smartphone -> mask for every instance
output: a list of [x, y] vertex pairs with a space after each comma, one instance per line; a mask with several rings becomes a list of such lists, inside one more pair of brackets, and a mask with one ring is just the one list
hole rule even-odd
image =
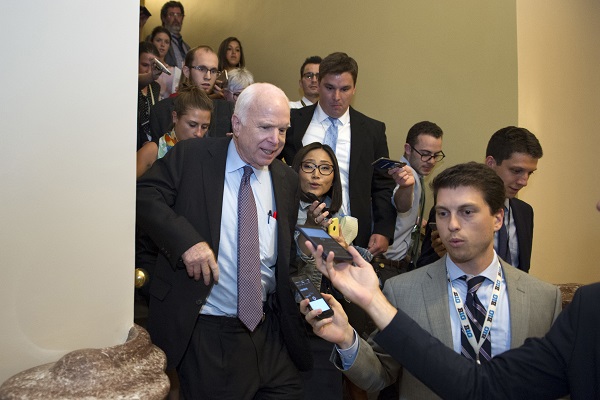
[[309, 299], [309, 308], [312, 310], [321, 309], [322, 313], [316, 317], [320, 319], [331, 317], [333, 316], [333, 311], [313, 284], [308, 276], [304, 275], [301, 275], [296, 277], [292, 277], [291, 280], [302, 299]]
[[372, 163], [372, 166], [376, 168], [377, 169], [383, 170], [387, 170], [398, 167], [402, 167], [406, 165], [406, 163], [389, 159], [390, 158], [381, 157]]
[[226, 89], [228, 86], [228, 75], [227, 70], [224, 70], [220, 72], [215, 81], [218, 86], [222, 89]]
[[334, 259], [338, 261], [351, 261], [352, 257], [348, 251], [337, 242], [326, 232], [323, 229], [315, 227], [310, 227], [303, 225], [297, 225], [296, 227], [312, 244], [315, 248], [320, 244], [324, 249], [322, 256], [325, 260], [330, 252], [334, 252]]
[[332, 218], [331, 217], [331, 222], [327, 229], [328, 234], [333, 237], [338, 237], [339, 235], [339, 219], [336, 217]]
[[157, 68], [167, 75], [171, 75], [171, 73], [168, 68], [164, 65], [157, 59], [156, 58], [153, 60]]
[[431, 230], [437, 230], [437, 225], [435, 221], [431, 221], [433, 222], [429, 222], [429, 227], [430, 225]]
[[[321, 202], [321, 201], [314, 193], [310, 192], [302, 192], [302, 200], [308, 203], [314, 203], [314, 201], [318, 201]], [[321, 212], [322, 213], [326, 212], [324, 211], [329, 211], [329, 208], [325, 206]]]

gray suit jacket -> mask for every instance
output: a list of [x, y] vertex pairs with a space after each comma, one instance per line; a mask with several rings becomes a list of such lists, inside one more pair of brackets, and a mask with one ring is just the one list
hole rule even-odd
[[[428, 331], [448, 347], [453, 347], [448, 300], [446, 270], [445, 266], [446, 256], [427, 266], [393, 278], [387, 281], [384, 290], [385, 295], [394, 306], [401, 309], [413, 319], [424, 329]], [[506, 282], [509, 300], [511, 327], [511, 348], [518, 347], [529, 337], [540, 337], [546, 334], [561, 309], [561, 297], [559, 289], [555, 286], [541, 281], [501, 261]], [[369, 391], [379, 390], [400, 379], [400, 399], [439, 399], [436, 395], [407, 371], [403, 372], [401, 366], [371, 339], [376, 333], [367, 342], [360, 339], [359, 351], [356, 360], [350, 369], [344, 372], [353, 382]], [[339, 359], [334, 361], [339, 365]]]

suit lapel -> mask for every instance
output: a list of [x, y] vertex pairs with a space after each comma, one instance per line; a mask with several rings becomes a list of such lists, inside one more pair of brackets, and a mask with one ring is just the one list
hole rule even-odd
[[220, 225], [222, 213], [222, 204], [224, 189], [226, 159], [227, 157], [227, 151], [230, 140], [215, 140], [208, 149], [208, 157], [203, 161], [202, 176], [204, 184], [203, 188], [209, 221], [209, 228], [211, 236], [213, 239], [212, 247], [216, 253], [218, 252], [220, 237]]
[[351, 144], [350, 155], [349, 176], [354, 176], [353, 172], [361, 165], [360, 163], [361, 155], [364, 154], [365, 145], [367, 138], [366, 132], [364, 130], [364, 119], [350, 106], [350, 114]]
[[422, 285], [423, 296], [429, 322], [431, 326], [431, 334], [436, 337], [448, 347], [453, 348], [453, 343], [448, 302], [448, 294], [446, 270], [445, 265], [446, 255], [439, 260], [424, 268], [427, 268], [426, 277]]
[[525, 285], [522, 284], [520, 275], [515, 268], [501, 260], [506, 283], [509, 300], [509, 310], [511, 329], [511, 348], [515, 347], [523, 343], [528, 336], [528, 330], [530, 314], [530, 298], [526, 291]]
[[[307, 130], [309, 126], [313, 116], [316, 108], [316, 104], [305, 108], [298, 109], [297, 113], [299, 118], [294, 122], [294, 135], [293, 139], [294, 147], [296, 152], [303, 147], [302, 142], [303, 137]], [[292, 160], [288, 161], [291, 165]]]
[[525, 249], [529, 246], [526, 239], [530, 235], [527, 231], [525, 224], [526, 216], [522, 214], [523, 209], [519, 203], [513, 199], [510, 199], [509, 202], [513, 216], [517, 237], [517, 241], [519, 248], [519, 265], [521, 266], [529, 263], [523, 259], [526, 257], [524, 249]]

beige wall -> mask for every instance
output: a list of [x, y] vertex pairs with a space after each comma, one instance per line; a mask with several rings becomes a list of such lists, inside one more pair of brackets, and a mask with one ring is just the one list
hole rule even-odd
[[[0, 383], [21, 370], [56, 360], [67, 352], [80, 348], [113, 346], [124, 342], [133, 322], [133, 254], [135, 191], [135, 174], [137, 38], [138, 3], [132, 0], [106, 0], [92, 3], [73, 0], [40, 1], [11, 3], [0, 12], [0, 36], [4, 38], [0, 77], [3, 94], [0, 103], [3, 148], [0, 165]], [[108, 30], [106, 21], [112, 21]]]
[[600, 281], [600, 246], [598, 240], [600, 229], [600, 215], [594, 208], [600, 196], [600, 165], [598, 158], [600, 147], [600, 76], [597, 69], [600, 64], [600, 46], [596, 43], [600, 33], [600, 3], [593, 0], [578, 0], [566, 2], [558, 0], [530, 0], [517, 3], [518, 27], [519, 87], [519, 122], [536, 133], [544, 147], [544, 155], [531, 183], [521, 197], [532, 204], [535, 210], [535, 237], [531, 274], [552, 282], [589, 282]]

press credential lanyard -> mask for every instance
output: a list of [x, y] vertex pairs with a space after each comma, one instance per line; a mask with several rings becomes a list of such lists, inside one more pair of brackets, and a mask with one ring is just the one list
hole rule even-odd
[[500, 293], [502, 281], [502, 272], [501, 265], [498, 261], [498, 267], [497, 278], [492, 291], [492, 295], [487, 310], [486, 318], [483, 325], [481, 335], [479, 342], [476, 342], [474, 334], [469, 320], [466, 314], [464, 304], [458, 292], [453, 285], [448, 272], [447, 273], [447, 279], [451, 286], [453, 297], [453, 302], [459, 317], [461, 324], [461, 328], [465, 334], [476, 355], [476, 360], [478, 364], [480, 364], [479, 355], [479, 351], [490, 332], [497, 305], [500, 300]]

